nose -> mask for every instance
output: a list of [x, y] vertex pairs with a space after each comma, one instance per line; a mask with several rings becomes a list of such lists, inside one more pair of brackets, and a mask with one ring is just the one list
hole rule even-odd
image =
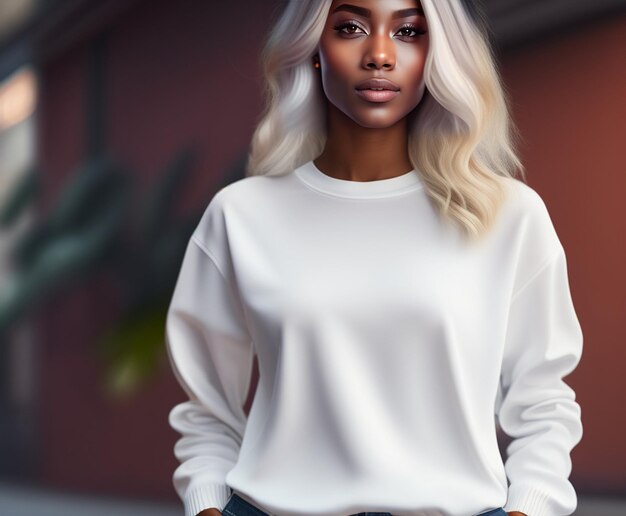
[[363, 66], [368, 69], [374, 68], [378, 69], [382, 67], [389, 69], [393, 69], [395, 66], [395, 53], [394, 44], [386, 34], [380, 32], [369, 37], [370, 41], [363, 56]]

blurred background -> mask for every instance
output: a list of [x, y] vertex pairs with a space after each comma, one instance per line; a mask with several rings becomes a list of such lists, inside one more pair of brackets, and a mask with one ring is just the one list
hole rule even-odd
[[[186, 398], [168, 366], [164, 344], [164, 319], [187, 241], [211, 197], [221, 186], [243, 177], [248, 145], [262, 106], [259, 54], [262, 38], [285, 2], [281, 0], [118, 0], [0, 0], [0, 515], [181, 515], [183, 509], [170, 480], [177, 463], [172, 450], [178, 436], [167, 424], [169, 409]], [[626, 346], [626, 272], [626, 222], [621, 204], [626, 193], [626, 169], [623, 158], [626, 130], [626, 0], [487, 0], [485, 4], [494, 45], [515, 119], [523, 136], [520, 152], [527, 169], [527, 181], [544, 199], [566, 251], [573, 299], [586, 339], [581, 365], [567, 379], [583, 409], [584, 439], [574, 450], [572, 480], [580, 496], [578, 515], [626, 515]], [[257, 366], [245, 410], [249, 407], [258, 376]]]

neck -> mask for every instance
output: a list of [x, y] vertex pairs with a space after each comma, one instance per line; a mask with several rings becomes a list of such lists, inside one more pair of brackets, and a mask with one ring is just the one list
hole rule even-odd
[[328, 111], [327, 136], [326, 145], [322, 153], [314, 162], [317, 167], [325, 173], [335, 178], [356, 181], [369, 181], [394, 177], [407, 172], [413, 168], [408, 155], [408, 145], [407, 118], [405, 117], [392, 126], [381, 128], [370, 128], [359, 125], [331, 104]]

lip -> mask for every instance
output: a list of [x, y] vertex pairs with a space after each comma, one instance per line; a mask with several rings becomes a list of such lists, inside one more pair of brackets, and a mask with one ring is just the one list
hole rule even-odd
[[399, 95], [399, 91], [387, 90], [378, 91], [374, 90], [366, 89], [356, 90], [356, 94], [367, 101], [380, 103], [389, 101]]
[[400, 90], [399, 86], [387, 79], [379, 78], [371, 78], [361, 83], [356, 86], [356, 90], [360, 91], [372, 88], [382, 88], [385, 90], [395, 91], [396, 92]]

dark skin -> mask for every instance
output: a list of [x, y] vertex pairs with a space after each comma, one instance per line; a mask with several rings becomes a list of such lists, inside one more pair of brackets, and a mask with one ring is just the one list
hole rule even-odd
[[[407, 116], [419, 105], [424, 92], [423, 71], [429, 45], [428, 27], [420, 3], [416, 0], [390, 0], [383, 2], [372, 0], [333, 0], [314, 60], [321, 62], [317, 70], [327, 102], [327, 142], [322, 154], [313, 162], [321, 171], [335, 178], [358, 181], [367, 181], [390, 178], [406, 173], [413, 168], [409, 159], [407, 142], [408, 132]], [[390, 101], [378, 103], [362, 99], [355, 91], [356, 85], [369, 78], [383, 78], [393, 81], [400, 89], [399, 94]], [[338, 7], [346, 4], [369, 10], [369, 14], [350, 11], [334, 11]]]
[[[333, 0], [313, 62], [319, 62], [320, 83], [327, 100], [328, 139], [322, 154], [314, 160], [316, 167], [327, 175], [340, 179], [356, 181], [369, 181], [394, 177], [410, 171], [413, 167], [408, 154], [408, 130], [407, 117], [419, 104], [424, 92], [423, 71], [429, 44], [428, 28], [419, 0]], [[378, 103], [368, 101], [355, 94], [355, 85], [370, 78], [387, 78], [400, 87], [400, 93], [390, 101]], [[346, 4], [369, 10], [369, 14], [334, 10], [338, 7]], [[215, 507], [200, 512], [198, 516], [221, 516], [221, 512]], [[511, 511], [508, 516], [528, 516], [520, 511]], [[401, 17], [393, 17], [396, 12], [412, 8], [412, 12], [403, 12]]]

